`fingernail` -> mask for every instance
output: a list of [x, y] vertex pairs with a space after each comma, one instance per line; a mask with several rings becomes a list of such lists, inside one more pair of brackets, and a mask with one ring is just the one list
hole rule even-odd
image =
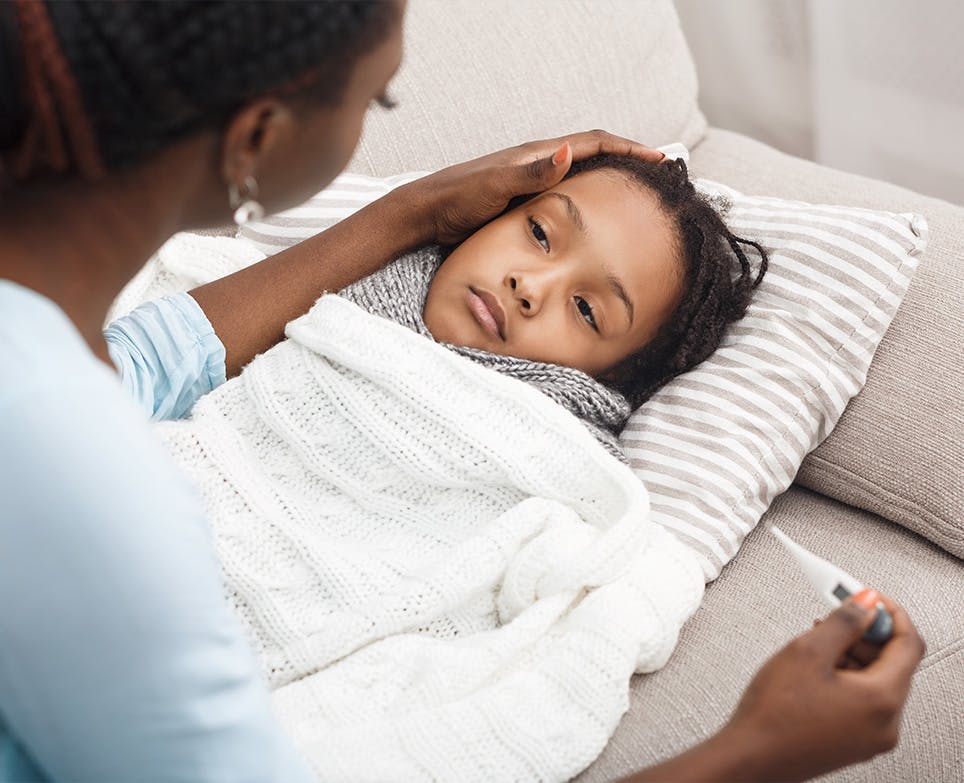
[[660, 152], [661, 156], [660, 162], [666, 159], [666, 154], [662, 152], [661, 153]]
[[879, 592], [871, 588], [866, 588], [854, 595], [852, 600], [857, 605], [866, 610], [875, 609], [880, 597]]
[[569, 149], [569, 143], [566, 142], [556, 151], [552, 157], [552, 163], [557, 166], [562, 164], [566, 159]]

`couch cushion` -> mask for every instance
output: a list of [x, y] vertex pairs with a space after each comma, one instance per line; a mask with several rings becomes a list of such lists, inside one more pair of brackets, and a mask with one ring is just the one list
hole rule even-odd
[[964, 325], [964, 208], [873, 180], [833, 170], [786, 155], [740, 135], [712, 128], [707, 137], [690, 153], [693, 174], [724, 182], [745, 192], [922, 214], [929, 221], [929, 242], [906, 297], [878, 349], [862, 392], [852, 400], [830, 436], [805, 460], [796, 480], [802, 485], [880, 515], [911, 528], [964, 558], [964, 361], [961, 348]]
[[632, 0], [593, 0], [591, 17], [584, 3], [520, 2], [514, 0], [411, 0], [406, 17], [405, 60], [389, 91], [400, 105], [390, 112], [371, 111], [363, 138], [349, 171], [380, 177], [421, 168], [432, 170], [525, 141], [556, 136], [597, 127], [655, 145], [676, 140], [693, 145], [705, 131], [705, 121], [696, 104], [697, 76], [671, 1], [638, 3]]
[[[793, 637], [811, 628], [812, 620], [827, 613], [805, 579], [777, 539], [762, 524], [747, 537], [740, 554], [707, 589], [702, 607], [683, 628], [676, 652], [662, 671], [633, 678], [630, 708], [601, 756], [577, 781], [584, 783], [610, 781], [679, 753], [707, 737], [723, 725], [759, 666]], [[892, 597], [906, 609], [929, 646], [918, 672], [903, 719], [900, 745], [894, 752], [819, 779], [838, 783], [872, 783], [915, 780], [942, 783], [961, 780], [964, 739], [964, 629], [960, 623], [964, 568], [954, 557], [899, 526], [801, 488], [793, 488], [776, 500], [765, 517], [807, 548], [837, 564], [862, 581]]]

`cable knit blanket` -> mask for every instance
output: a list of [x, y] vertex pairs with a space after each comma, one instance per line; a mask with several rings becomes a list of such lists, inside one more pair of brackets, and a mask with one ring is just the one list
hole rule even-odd
[[661, 668], [673, 650], [680, 627], [699, 605], [705, 580], [695, 558], [675, 537], [649, 521], [647, 492], [631, 470], [604, 449], [578, 419], [527, 384], [485, 368], [391, 321], [370, 314], [340, 296], [328, 295], [286, 329], [289, 339], [254, 360], [242, 374], [199, 401], [190, 420], [159, 425], [173, 456], [201, 488], [224, 573], [227, 594], [261, 657], [279, 718], [323, 781], [568, 780], [597, 757], [627, 707], [629, 676]]

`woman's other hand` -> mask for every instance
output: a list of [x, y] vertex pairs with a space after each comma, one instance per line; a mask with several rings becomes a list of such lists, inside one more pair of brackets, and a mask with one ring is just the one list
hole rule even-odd
[[478, 228], [504, 211], [510, 200], [516, 196], [544, 191], [561, 181], [573, 162], [604, 153], [628, 155], [657, 162], [663, 159], [663, 153], [633, 141], [599, 130], [593, 130], [553, 139], [529, 142], [446, 168], [400, 188], [413, 203], [418, 204], [427, 228], [425, 243], [452, 245], [464, 239]]
[[[912, 676], [925, 651], [924, 642], [902, 608], [874, 591], [865, 591], [838, 608], [809, 632], [794, 639], [762, 667], [747, 689], [724, 732], [755, 745], [766, 759], [767, 774], [779, 780], [804, 780], [847, 765], [863, 761], [897, 746], [901, 714], [910, 690]], [[873, 607], [880, 599], [894, 619], [894, 636], [882, 647], [868, 653], [868, 643], [860, 639], [877, 614]]]
[[[894, 636], [873, 655], [868, 655], [861, 638], [877, 614], [851, 599], [808, 632], [796, 638], [764, 664], [747, 688], [731, 719], [717, 734], [680, 755], [626, 778], [622, 783], [648, 783], [652, 781], [744, 781], [803, 781], [893, 749], [897, 745], [900, 717], [910, 689], [911, 678], [924, 653], [924, 643], [905, 612], [898, 605], [870, 590], [853, 597], [872, 607], [881, 600], [894, 620]], [[866, 666], [859, 661], [871, 659]]]

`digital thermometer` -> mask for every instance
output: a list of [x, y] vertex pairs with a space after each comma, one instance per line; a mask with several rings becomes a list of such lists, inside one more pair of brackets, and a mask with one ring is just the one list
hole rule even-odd
[[[837, 608], [846, 598], [862, 591], [865, 587], [842, 569], [815, 555], [795, 542], [774, 526], [770, 525], [770, 530], [784, 545], [796, 560], [822, 600], [832, 608]], [[878, 644], [884, 644], [893, 634], [893, 620], [882, 603], [878, 601], [877, 606], [878, 613], [873, 623], [863, 636], [865, 640]]]

